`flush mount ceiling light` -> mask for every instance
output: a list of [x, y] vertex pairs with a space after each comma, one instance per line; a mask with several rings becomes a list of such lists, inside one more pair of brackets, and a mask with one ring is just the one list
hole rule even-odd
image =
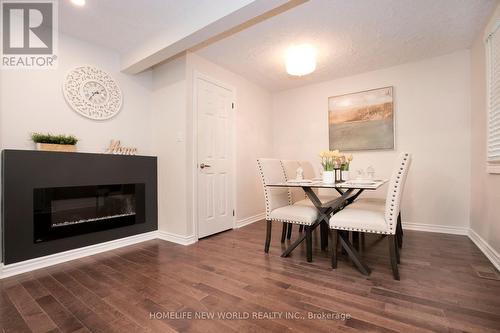
[[81, 7], [84, 6], [86, 1], [84, 0], [71, 0], [71, 1], [73, 4]]
[[288, 74], [295, 76], [303, 76], [312, 73], [316, 68], [316, 54], [314, 49], [311, 45], [307, 44], [300, 44], [302, 45], [293, 46], [288, 49], [286, 53], [285, 60], [286, 70]]

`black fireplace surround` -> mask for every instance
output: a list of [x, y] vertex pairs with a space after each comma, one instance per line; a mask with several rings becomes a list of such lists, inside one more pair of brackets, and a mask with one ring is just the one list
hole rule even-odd
[[77, 153], [10, 150], [3, 150], [2, 155], [2, 252], [4, 264], [8, 264], [151, 231], [157, 230], [157, 164], [156, 157]]

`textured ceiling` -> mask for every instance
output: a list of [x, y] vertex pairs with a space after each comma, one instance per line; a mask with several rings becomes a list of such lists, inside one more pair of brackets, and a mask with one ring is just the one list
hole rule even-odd
[[[440, 55], [461, 49], [469, 48], [497, 4], [496, 0], [311, 0], [301, 5], [196, 51], [200, 55], [272, 91], [276, 91], [387, 67], [403, 63]], [[317, 50], [317, 70], [312, 74], [299, 78], [289, 76], [284, 70], [284, 51], [291, 45], [306, 42], [314, 45]]]
[[68, 0], [59, 0], [59, 29], [66, 34], [113, 49], [123, 54], [139, 46], [147, 40], [156, 37], [160, 34], [174, 34], [178, 32], [182, 33], [186, 26], [196, 26], [207, 14], [218, 10], [214, 6], [234, 7], [235, 3], [240, 4], [251, 2], [246, 0], [86, 0], [86, 5], [82, 7], [75, 6]]

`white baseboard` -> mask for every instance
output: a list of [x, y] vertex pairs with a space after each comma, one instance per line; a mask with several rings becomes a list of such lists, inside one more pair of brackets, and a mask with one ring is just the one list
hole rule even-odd
[[464, 227], [448, 226], [442, 225], [422, 224], [420, 223], [402, 222], [403, 229], [429, 232], [442, 233], [460, 235], [469, 235], [469, 227]]
[[469, 228], [469, 232], [468, 236], [475, 244], [484, 254], [496, 268], [496, 269], [500, 271], [500, 254], [494, 249], [478, 234], [473, 230]]
[[159, 239], [183, 245], [189, 245], [195, 243], [197, 240], [195, 236], [183, 236], [161, 231], [153, 231], [124, 238], [84, 247], [62, 252], [42, 257], [7, 265], [0, 263], [0, 279], [23, 273], [61, 263], [91, 255], [111, 250], [130, 245], [154, 239]]
[[417, 223], [403, 222], [403, 229], [410, 230], [429, 232], [444, 233], [448, 234], [463, 235], [468, 236], [490, 261], [494, 265], [496, 269], [500, 271], [500, 254], [494, 249], [480, 236], [473, 230], [467, 227], [454, 227], [439, 225], [421, 224]]
[[76, 259], [114, 249], [122, 247], [157, 238], [157, 231], [153, 231], [124, 238], [79, 248], [58, 253], [42, 257], [6, 265], [0, 265], [0, 279], [19, 274]]
[[182, 245], [189, 245], [193, 244], [197, 242], [197, 239], [195, 235], [185, 236], [171, 233], [163, 231], [158, 231], [157, 234], [157, 238], [160, 239]]
[[241, 219], [236, 221], [235, 229], [237, 229], [245, 226], [258, 221], [265, 219], [265, 213], [261, 213], [245, 218]]

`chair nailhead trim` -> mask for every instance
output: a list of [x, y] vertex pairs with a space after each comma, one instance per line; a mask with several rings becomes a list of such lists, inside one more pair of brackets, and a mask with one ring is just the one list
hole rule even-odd
[[389, 228], [392, 233], [395, 228], [395, 217], [400, 213], [401, 195], [402, 187], [408, 172], [408, 168], [411, 160], [411, 155], [408, 153], [402, 153], [400, 159], [400, 165], [398, 170], [396, 167], [396, 171], [392, 178], [388, 196], [387, 204], [385, 213], [385, 217]]
[[314, 222], [309, 223], [309, 222], [302, 221], [292, 220], [281, 219], [269, 218], [269, 220], [278, 222], [291, 223], [303, 225], [312, 225], [313, 223]]
[[[270, 209], [269, 194], [270, 189], [266, 186], [266, 183], [264, 174], [260, 159], [257, 159], [258, 169], [259, 167], [259, 172], [261, 176], [261, 180], [264, 188], [265, 201], [266, 209], [266, 220], [272, 220], [270, 217], [270, 213], [271, 213]], [[286, 173], [283, 165], [283, 161], [279, 160], [283, 175], [284, 179], [287, 180]], [[288, 200], [288, 204], [291, 205], [292, 203], [291, 193], [289, 189], [287, 189]], [[285, 222], [293, 223], [295, 223], [291, 221], [287, 221]]]
[[330, 226], [330, 229], [346, 230], [351, 231], [355, 231], [371, 233], [382, 234], [394, 234], [393, 232], [389, 231], [379, 231], [367, 229], [355, 228], [344, 227], [334, 226]]

